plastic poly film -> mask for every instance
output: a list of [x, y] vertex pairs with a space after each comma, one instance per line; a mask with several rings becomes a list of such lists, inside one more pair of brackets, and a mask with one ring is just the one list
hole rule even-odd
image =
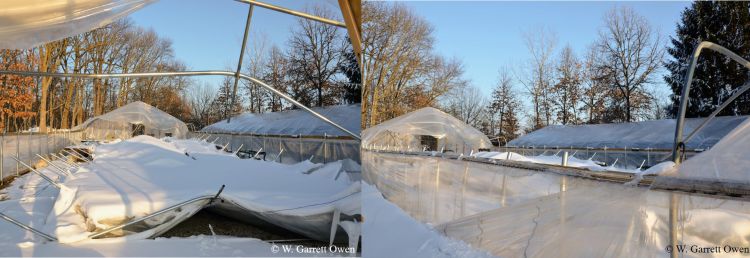
[[[642, 148], [671, 149], [674, 143], [675, 119], [666, 119], [640, 122], [613, 124], [579, 125], [556, 125], [548, 126], [525, 135], [509, 142], [506, 146], [533, 146], [540, 147], [544, 146], [551, 147], [557, 146], [561, 147], [624, 148]], [[746, 120], [747, 116], [729, 116], [714, 118], [685, 145], [687, 149], [700, 149], [710, 148], [734, 128]], [[690, 118], [685, 120], [684, 137], [692, 131], [705, 119], [701, 118]]]
[[750, 167], [750, 160], [747, 152], [750, 145], [750, 120], [747, 120], [735, 128], [717, 143], [709, 150], [701, 153], [681, 163], [678, 169], [672, 173], [662, 175], [659, 180], [667, 180], [673, 177], [684, 179], [728, 182], [744, 184], [750, 184], [750, 173], [747, 172]]
[[143, 7], [153, 0], [4, 0], [0, 9], [0, 49], [29, 49], [44, 43], [53, 41], [83, 33], [106, 25]]
[[[276, 135], [331, 136], [349, 136], [348, 134], [303, 110], [285, 110], [287, 111], [273, 112], [260, 114], [246, 113], [233, 117], [229, 123], [225, 120], [207, 126], [201, 130], [203, 132], [216, 133], [251, 134], [258, 135]], [[358, 134], [360, 129], [361, 105], [355, 104], [311, 108], [315, 111], [326, 117], [350, 131]]]
[[483, 133], [448, 114], [431, 107], [426, 107], [386, 121], [363, 131], [362, 146], [368, 149], [381, 149], [411, 151], [420, 151], [425, 148], [420, 141], [421, 136], [431, 136], [437, 139], [437, 150], [448, 150], [459, 153], [470, 153], [473, 149], [475, 153], [478, 149], [491, 147], [490, 141]]
[[[136, 101], [123, 106], [105, 114], [88, 119], [82, 124], [73, 129], [78, 130], [86, 129], [88, 134], [96, 135], [100, 138], [103, 136], [106, 138], [129, 138], [133, 125], [143, 125], [145, 134], [160, 137], [170, 136], [178, 138], [182, 138], [187, 137], [188, 129], [185, 123], [163, 111], [140, 101]], [[111, 135], [101, 135], [97, 134], [97, 130], [105, 131]]]
[[[669, 244], [669, 211], [671, 195], [675, 195], [678, 209], [676, 231], [679, 244], [701, 247], [745, 247], [750, 245], [750, 206], [746, 201], [652, 190], [645, 187], [633, 187], [619, 184], [522, 169], [431, 157], [364, 152], [363, 157], [363, 169], [365, 180], [376, 185], [386, 198], [420, 221], [434, 225], [439, 232], [501, 257], [670, 257], [666, 249]], [[684, 257], [705, 257], [706, 254], [686, 252], [680, 255]], [[723, 255], [738, 256], [743, 254], [722, 251]]]

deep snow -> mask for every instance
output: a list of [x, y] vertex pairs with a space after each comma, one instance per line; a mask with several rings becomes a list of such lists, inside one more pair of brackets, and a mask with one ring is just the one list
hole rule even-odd
[[[146, 240], [147, 234], [133, 234], [126, 238], [101, 239], [95, 240], [86, 239], [92, 227], [100, 229], [114, 226], [129, 218], [140, 217], [176, 203], [204, 194], [215, 194], [223, 183], [227, 186], [221, 196], [254, 210], [293, 216], [330, 212], [335, 208], [350, 213], [359, 213], [359, 182], [350, 180], [344, 170], [355, 171], [359, 169], [357, 163], [344, 161], [321, 164], [306, 162], [290, 165], [254, 160], [242, 160], [230, 154], [217, 151], [212, 144], [193, 140], [158, 139], [144, 135], [125, 141], [99, 145], [94, 150], [95, 161], [85, 164], [80, 168], [71, 168], [72, 177], [64, 178], [52, 166], [40, 170], [43, 174], [62, 182], [63, 188], [60, 192], [36, 174], [30, 173], [18, 179], [9, 187], [0, 191], [0, 212], [53, 236], [68, 244], [44, 243], [43, 239], [2, 220], [0, 226], [0, 256], [56, 255], [89, 256], [160, 256], [164, 255], [187, 256], [205, 255], [218, 256], [272, 255], [270, 245], [259, 240], [227, 237], [198, 236], [185, 238]], [[60, 167], [68, 167], [60, 161], [54, 161]]]

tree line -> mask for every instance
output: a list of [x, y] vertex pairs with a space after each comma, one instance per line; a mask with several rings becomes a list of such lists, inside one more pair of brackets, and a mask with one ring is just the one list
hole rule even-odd
[[[243, 63], [243, 73], [260, 80], [286, 94], [303, 104], [310, 107], [360, 103], [361, 99], [361, 73], [350, 42], [343, 29], [305, 19], [298, 19], [285, 48], [270, 44], [264, 34], [260, 33], [249, 40]], [[194, 85], [189, 90], [190, 94], [191, 119], [185, 120], [200, 128], [242, 111], [257, 113], [272, 112], [297, 108], [271, 92], [254, 83], [243, 80], [239, 86], [238, 99], [232, 108], [231, 99], [234, 78], [225, 77], [216, 90], [211, 91], [212, 85]], [[318, 16], [334, 19], [333, 11], [320, 6], [313, 6], [305, 11]]]
[[[198, 129], [244, 111], [259, 113], [296, 108], [257, 85], [243, 80], [234, 107], [230, 105], [234, 78], [226, 77], [219, 85], [202, 84], [188, 77], [100, 78], [61, 78], [0, 75], [0, 131], [20, 131], [36, 126], [43, 132], [51, 128], [72, 128], [91, 117], [100, 115], [134, 101], [142, 101], [162, 110], [191, 125], [191, 129]], [[346, 34], [335, 27], [300, 18], [285, 46], [269, 45], [264, 38], [249, 41], [243, 68], [243, 72], [268, 84], [309, 106], [317, 106], [356, 103], [360, 101], [361, 77], [359, 68]], [[158, 35], [155, 31], [137, 26], [130, 19], [123, 19], [92, 31], [25, 50], [0, 50], [0, 69], [9, 70], [91, 74], [100, 73], [129, 73], [185, 71], [189, 68], [175, 56], [171, 41]], [[324, 17], [332, 17], [332, 11], [316, 6], [309, 11]]]
[[[445, 66], [437, 66], [429, 60], [445, 60], [431, 52], [433, 42], [431, 25], [404, 6], [399, 4], [368, 3], [364, 7], [366, 14], [364, 18], [365, 65], [367, 86], [364, 90], [364, 105], [372, 105], [372, 110], [363, 108], [363, 116], [371, 120], [370, 126], [424, 106], [438, 107], [480, 130], [503, 145], [523, 133], [554, 125], [617, 123], [671, 118], [675, 116], [687, 66], [695, 47], [700, 41], [709, 40], [725, 46], [746, 58], [750, 57], [750, 15], [747, 11], [750, 6], [747, 2], [719, 2], [697, 1], [683, 11], [670, 47], [659, 31], [653, 28], [647, 19], [629, 7], [624, 6], [612, 8], [602, 18], [602, 25], [597, 38], [586, 47], [584, 53], [576, 53], [568, 43], [560, 48], [554, 32], [544, 27], [532, 28], [521, 34], [530, 56], [524, 65], [499, 69], [497, 82], [490, 97], [464, 79], [461, 61], [442, 62]], [[721, 55], [704, 51], [696, 71], [687, 117], [707, 115], [747, 81], [748, 73], [746, 69]], [[750, 95], [745, 94], [721, 114], [738, 115], [750, 113], [747, 103]], [[667, 99], [657, 97], [657, 90], [665, 85], [671, 87], [672, 95]], [[667, 74], [661, 79], [658, 74], [665, 68]], [[432, 101], [413, 101], [424, 98]]]

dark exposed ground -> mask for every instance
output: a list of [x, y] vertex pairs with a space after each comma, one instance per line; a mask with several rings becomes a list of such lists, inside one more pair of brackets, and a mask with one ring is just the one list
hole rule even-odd
[[210, 224], [216, 235], [226, 235], [240, 237], [248, 237], [260, 239], [266, 241], [280, 240], [287, 244], [296, 244], [313, 247], [327, 246], [328, 243], [310, 239], [293, 232], [278, 227], [268, 226], [259, 226], [248, 224], [220, 214], [203, 209], [194, 215], [163, 234], [159, 237], [186, 237], [196, 235], [211, 235], [212, 233], [208, 225]]

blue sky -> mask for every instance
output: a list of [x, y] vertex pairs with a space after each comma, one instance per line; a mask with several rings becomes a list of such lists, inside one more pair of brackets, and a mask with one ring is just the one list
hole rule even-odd
[[[435, 50], [444, 56], [458, 58], [463, 62], [465, 70], [464, 77], [489, 95], [496, 82], [499, 69], [504, 65], [514, 69], [520, 69], [529, 58], [529, 53], [523, 42], [522, 32], [544, 26], [555, 32], [558, 40], [556, 51], [569, 43], [578, 56], [582, 56], [586, 48], [598, 38], [598, 31], [602, 28], [604, 15], [614, 6], [628, 6], [647, 19], [653, 27], [662, 33], [664, 42], [668, 42], [668, 36], [673, 35], [681, 12], [691, 2], [485, 2], [452, 2], [438, 1], [430, 2], [415, 1], [404, 3], [434, 26]], [[664, 84], [660, 95], [667, 96], [669, 91]], [[664, 83], [660, 76], [658, 82]]]
[[[162, 0], [151, 4], [129, 16], [136, 24], [146, 28], [152, 28], [161, 36], [172, 40], [176, 57], [187, 64], [190, 70], [235, 70], [240, 50], [248, 8], [247, 4], [229, 0]], [[284, 50], [292, 29], [297, 25], [297, 17], [261, 8], [255, 7], [253, 14], [249, 40], [257, 39], [261, 34], [266, 35], [269, 44], [277, 44]], [[331, 10], [338, 20], [342, 20], [337, 0], [298, 1], [286, 0], [264, 0], [263, 2], [301, 11], [315, 4], [324, 6]], [[219, 84], [221, 77], [204, 77], [197, 80]]]
[[[470, 80], [472, 84], [489, 94], [497, 79], [497, 71], [504, 66], [519, 70], [529, 57], [521, 33], [531, 28], [546, 26], [556, 33], [558, 39], [557, 50], [569, 43], [579, 55], [597, 38], [605, 12], [616, 6], [629, 6], [648, 20], [654, 28], [660, 30], [666, 43], [669, 35], [673, 35], [680, 13], [691, 2], [513, 2], [408, 1], [403, 2], [434, 26], [435, 50], [443, 56], [459, 58], [465, 66], [464, 78]], [[235, 69], [241, 43], [248, 5], [230, 0], [160, 0], [129, 16], [137, 25], [153, 29], [162, 36], [172, 40], [176, 57], [186, 63], [192, 70], [221, 69]], [[250, 33], [250, 41], [258, 38], [261, 34], [265, 35], [269, 42], [284, 47], [297, 18], [261, 8], [255, 8]], [[315, 3], [328, 7], [341, 20], [336, 0], [295, 1], [290, 0], [264, 0], [269, 3], [301, 11]], [[199, 80], [218, 83], [221, 78], [209, 77]], [[669, 91], [662, 86], [664, 97]]]

